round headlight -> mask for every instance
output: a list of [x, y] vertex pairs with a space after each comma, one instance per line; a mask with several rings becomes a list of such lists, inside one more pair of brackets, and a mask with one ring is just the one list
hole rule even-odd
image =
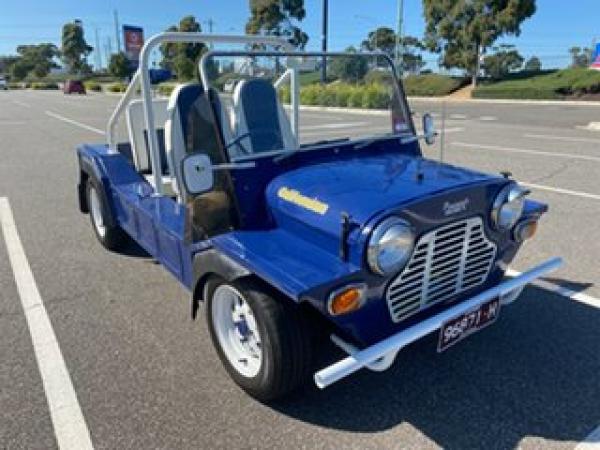
[[494, 202], [492, 212], [492, 222], [495, 228], [499, 230], [508, 230], [515, 226], [522, 215], [524, 207], [524, 199], [528, 191], [515, 184], [511, 184], [506, 187], [499, 193]]
[[411, 254], [413, 247], [415, 238], [411, 226], [404, 221], [395, 217], [391, 217], [380, 223], [374, 230], [369, 241], [367, 252], [367, 257], [368, 263], [372, 271], [380, 275], [385, 275], [398, 271], [408, 260]]

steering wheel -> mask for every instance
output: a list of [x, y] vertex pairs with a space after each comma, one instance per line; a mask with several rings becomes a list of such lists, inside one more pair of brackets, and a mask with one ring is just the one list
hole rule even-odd
[[[252, 133], [248, 132], [241, 135], [237, 137], [225, 146], [226, 151], [233, 146], [237, 146], [245, 155], [249, 155], [253, 153], [244, 146], [241, 141], [252, 136], [266, 136], [276, 138], [271, 142], [283, 141], [281, 133], [272, 129], [254, 129]], [[274, 144], [269, 148], [261, 148], [257, 153], [283, 149], [284, 148], [275, 148], [279, 146]]]

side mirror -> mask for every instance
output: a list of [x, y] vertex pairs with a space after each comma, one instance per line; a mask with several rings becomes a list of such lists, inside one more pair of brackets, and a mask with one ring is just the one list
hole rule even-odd
[[213, 167], [210, 158], [205, 154], [192, 154], [185, 157], [182, 162], [182, 181], [187, 192], [191, 195], [198, 195], [212, 190], [214, 183]]
[[425, 142], [429, 145], [433, 145], [435, 143], [435, 139], [437, 134], [435, 130], [434, 121], [430, 113], [426, 113], [423, 117], [423, 128], [424, 138]]

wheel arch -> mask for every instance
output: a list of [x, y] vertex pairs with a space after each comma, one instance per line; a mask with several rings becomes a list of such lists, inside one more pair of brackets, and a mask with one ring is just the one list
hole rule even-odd
[[85, 214], [89, 213], [89, 207], [87, 199], [87, 184], [90, 182], [94, 184], [99, 194], [106, 209], [105, 213], [107, 217], [109, 225], [113, 226], [117, 225], [114, 214], [105, 183], [104, 183], [97, 167], [93, 161], [79, 154], [79, 164], [80, 170], [78, 188], [78, 198], [80, 211]]

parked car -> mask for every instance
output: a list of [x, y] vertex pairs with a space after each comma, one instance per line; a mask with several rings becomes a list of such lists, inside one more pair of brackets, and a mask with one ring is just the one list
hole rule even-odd
[[[78, 188], [80, 210], [90, 215], [92, 228], [99, 242], [108, 250], [119, 251], [130, 239], [138, 243], [189, 290], [193, 319], [202, 305], [215, 350], [232, 379], [251, 395], [265, 402], [279, 398], [302, 385], [312, 375], [321, 389], [364, 367], [380, 372], [390, 367], [401, 348], [437, 330], [439, 352], [495, 322], [502, 308], [515, 301], [527, 283], [560, 267], [560, 258], [551, 259], [507, 280], [505, 271], [525, 241], [533, 237], [547, 205], [528, 198], [530, 192], [506, 175], [487, 174], [424, 158], [420, 141], [433, 144], [436, 136], [431, 115], [424, 115], [422, 136], [417, 134], [401, 83], [394, 74], [392, 61], [382, 54], [302, 54], [314, 58], [377, 58], [380, 67], [385, 59], [390, 73], [390, 129], [377, 135], [377, 127], [354, 127], [351, 137], [331, 138], [339, 123], [316, 125], [301, 141], [296, 60], [287, 42], [274, 37], [244, 36], [226, 39], [228, 44], [239, 43], [243, 48], [273, 46], [283, 49], [277, 52], [248, 51], [210, 52], [200, 61], [202, 82], [177, 86], [170, 99], [152, 98], [148, 74], [143, 62], [108, 124], [107, 143], [81, 145], [77, 150], [80, 174]], [[211, 83], [209, 59], [237, 57], [255, 60], [266, 77], [240, 80], [233, 96], [221, 96]], [[314, 357], [328, 338], [348, 355], [314, 373]], [[218, 36], [185, 33], [177, 41], [214, 44]], [[284, 108], [276, 91], [287, 81], [292, 82], [290, 108]], [[129, 141], [117, 142], [114, 131], [121, 116], [126, 116]], [[173, 39], [172, 32], [149, 39], [145, 52]], [[265, 58], [277, 59], [278, 63], [262, 63]], [[143, 100], [134, 100], [140, 87]]]
[[4, 77], [0, 77], [0, 90], [6, 90], [8, 89], [8, 85], [6, 79]]
[[85, 86], [83, 82], [79, 80], [67, 80], [64, 84], [63, 90], [64, 94], [86, 94], [86, 91]]

